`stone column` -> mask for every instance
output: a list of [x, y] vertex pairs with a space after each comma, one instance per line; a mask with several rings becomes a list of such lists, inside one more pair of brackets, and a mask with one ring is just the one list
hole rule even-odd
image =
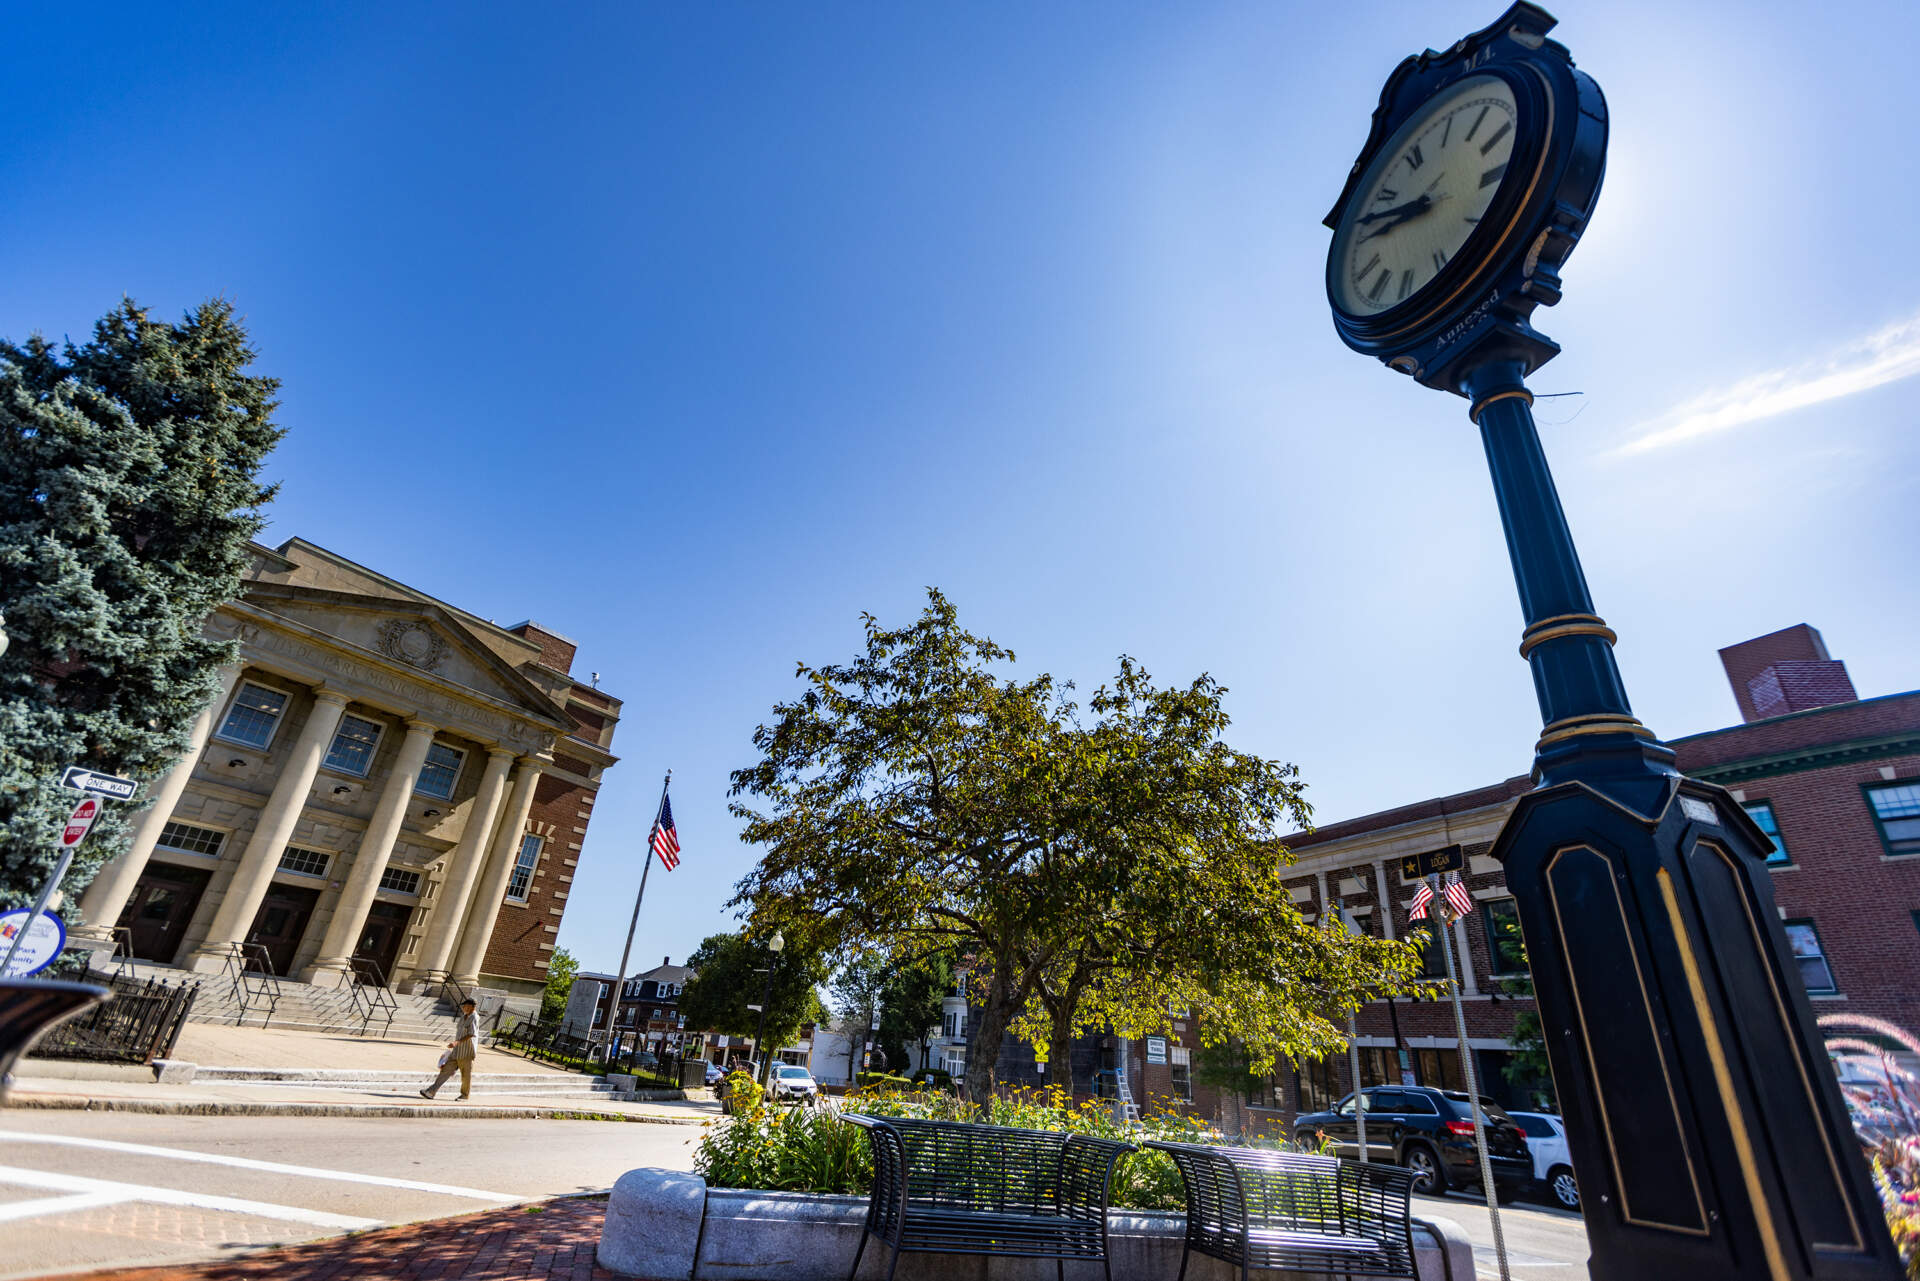
[[301, 977], [306, 981], [325, 987], [344, 987], [353, 981], [350, 961], [400, 831], [415, 786], [437, 727], [419, 719], [409, 719], [405, 736], [356, 852], [314, 964]]
[[1381, 915], [1382, 929], [1382, 937], [1390, 941], [1395, 940], [1397, 936], [1393, 918], [1393, 902], [1389, 892], [1385, 861], [1377, 860], [1372, 865], [1375, 876], [1375, 894], [1377, 909]]
[[503, 812], [485, 872], [466, 912], [466, 922], [453, 966], [453, 979], [465, 988], [475, 986], [497, 920], [532, 805], [535, 787], [544, 767], [535, 757], [522, 757], [517, 772], [511, 797]]
[[188, 958], [187, 967], [202, 972], [217, 973], [225, 966], [230, 944], [243, 941], [250, 928], [285, 847], [291, 837], [321, 763], [348, 702], [345, 693], [319, 687], [309, 716], [279, 775], [205, 937]]
[[163, 829], [175, 810], [215, 724], [242, 670], [242, 664], [229, 664], [219, 668], [219, 692], [194, 721], [187, 746], [179, 760], [166, 774], [149, 785], [152, 804], [136, 818], [127, 850], [100, 868], [81, 898], [81, 914], [85, 924], [75, 934], [88, 938], [106, 940], [127, 903]]
[[515, 756], [511, 750], [492, 747], [457, 847], [448, 856], [437, 899], [428, 922], [415, 967], [413, 992], [430, 992], [450, 975], [449, 961], [468, 910], [473, 887], [482, 870], [506, 789], [506, 778]]

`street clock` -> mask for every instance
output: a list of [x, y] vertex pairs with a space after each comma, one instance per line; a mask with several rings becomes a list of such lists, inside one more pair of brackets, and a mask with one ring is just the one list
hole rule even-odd
[[1560, 268], [1587, 225], [1601, 186], [1607, 138], [1607, 108], [1596, 82], [1575, 68], [1564, 46], [1545, 38], [1556, 19], [1525, 2], [1514, 4], [1497, 22], [1446, 49], [1405, 59], [1387, 79], [1365, 144], [1325, 225], [1334, 230], [1325, 281], [1337, 331], [1347, 344], [1432, 387], [1459, 392], [1464, 358], [1516, 358], [1528, 373], [1558, 352], [1557, 346], [1528, 323], [1534, 307], [1560, 300]]

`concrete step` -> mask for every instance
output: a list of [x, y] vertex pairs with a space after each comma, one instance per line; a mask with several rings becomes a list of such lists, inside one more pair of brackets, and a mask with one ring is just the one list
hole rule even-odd
[[[429, 1085], [437, 1074], [432, 1071], [418, 1071], [300, 1068], [264, 1068], [203, 1066], [196, 1068], [192, 1083], [196, 1086], [257, 1086], [312, 1090], [317, 1089], [374, 1092], [415, 1092]], [[506, 1096], [599, 1100], [626, 1098], [626, 1093], [603, 1077], [572, 1076], [558, 1073], [476, 1073], [472, 1079], [473, 1093]]]

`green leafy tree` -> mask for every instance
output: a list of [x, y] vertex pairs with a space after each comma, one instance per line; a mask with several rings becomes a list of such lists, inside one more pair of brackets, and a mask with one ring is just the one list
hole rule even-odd
[[877, 955], [860, 958], [845, 968], [837, 978], [833, 990], [837, 1014], [861, 1028], [866, 1028], [874, 1011], [880, 1012], [880, 1026], [874, 1037], [876, 1048], [884, 1054], [888, 1072], [904, 1074], [910, 1058], [910, 1048], [921, 1044], [928, 1029], [939, 1024], [942, 1013], [942, 998], [954, 991], [956, 979], [952, 957], [943, 951], [921, 954]]
[[773, 957], [771, 998], [766, 1005], [765, 1042], [774, 1047], [791, 1044], [805, 1023], [821, 1021], [827, 1014], [815, 990], [829, 978], [828, 967], [817, 952], [791, 942], [777, 955], [770, 952], [763, 937], [727, 932], [707, 937], [686, 963], [695, 972], [681, 994], [679, 1006], [689, 1028], [751, 1038], [760, 1028], [760, 1014], [747, 1006], [760, 1003], [766, 990], [768, 958]]
[[1243, 1041], [1262, 1055], [1322, 1053], [1343, 1043], [1337, 1021], [1368, 992], [1398, 988], [1416, 960], [1407, 946], [1307, 926], [1284, 889], [1273, 828], [1307, 819], [1293, 766], [1234, 751], [1222, 741], [1224, 689], [1208, 678], [1162, 691], [1131, 661], [1089, 701], [1090, 724], [1049, 675], [1018, 682], [995, 671], [1012, 653], [962, 629], [947, 598], [931, 590], [927, 610], [909, 627], [889, 631], [865, 616], [866, 652], [847, 665], [798, 668], [807, 688], [754, 734], [762, 761], [733, 775], [734, 795], [758, 798], [765, 810], [736, 801], [744, 838], [766, 850], [733, 899], [761, 925], [868, 952], [943, 948], [970, 958], [969, 1096], [986, 1098], [1003, 1038], [1038, 1005], [1044, 1033], [1022, 1024], [1037, 1044], [1049, 1044], [1056, 1081], [1068, 1070], [1064, 1048], [1078, 1030], [1103, 1023], [1132, 1036], [1164, 1026], [1169, 1008], [1201, 1006], [1203, 1035]]
[[578, 959], [566, 948], [556, 948], [550, 957], [540, 1014], [541, 1020], [548, 1021], [559, 1019], [566, 1009], [572, 984], [578, 971]]
[[[195, 717], [217, 690], [217, 669], [236, 655], [232, 643], [209, 640], [201, 628], [212, 611], [238, 594], [249, 543], [275, 490], [259, 481], [265, 457], [283, 433], [273, 423], [277, 380], [247, 373], [255, 354], [228, 302], [206, 302], [175, 325], [157, 320], [129, 300], [97, 323], [88, 343], [58, 346], [41, 336], [0, 344], [0, 602], [11, 644], [0, 660], [0, 904], [26, 901], [56, 862], [56, 826], [76, 797], [56, 786], [61, 767], [70, 763], [150, 781], [178, 760]], [[63, 886], [70, 901], [123, 842], [133, 808], [109, 803]]]

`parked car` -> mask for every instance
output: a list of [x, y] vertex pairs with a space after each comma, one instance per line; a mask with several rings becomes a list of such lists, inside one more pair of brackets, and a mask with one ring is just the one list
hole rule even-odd
[[1527, 1136], [1527, 1145], [1533, 1159], [1534, 1177], [1555, 1204], [1570, 1210], [1580, 1210], [1580, 1196], [1572, 1167], [1564, 1122], [1560, 1116], [1535, 1112], [1513, 1112], [1508, 1114]]
[[780, 1064], [774, 1067], [769, 1083], [769, 1097], [771, 1101], [816, 1101], [819, 1096], [818, 1086], [806, 1068], [794, 1065]]
[[[1454, 1188], [1473, 1190], [1481, 1186], [1471, 1110], [1466, 1092], [1423, 1087], [1381, 1086], [1362, 1091], [1366, 1114], [1368, 1159], [1402, 1165], [1412, 1173], [1414, 1191], [1438, 1195]], [[1524, 1133], [1492, 1098], [1480, 1097], [1497, 1199], [1505, 1204], [1533, 1183], [1533, 1165]], [[1356, 1096], [1349, 1095], [1330, 1111], [1302, 1115], [1293, 1123], [1296, 1141], [1313, 1144], [1316, 1132], [1325, 1133], [1337, 1155], [1357, 1159], [1359, 1152]]]
[[705, 1084], [709, 1087], [715, 1086], [725, 1078], [725, 1072], [716, 1064], [709, 1061], [705, 1064], [704, 1075]]

